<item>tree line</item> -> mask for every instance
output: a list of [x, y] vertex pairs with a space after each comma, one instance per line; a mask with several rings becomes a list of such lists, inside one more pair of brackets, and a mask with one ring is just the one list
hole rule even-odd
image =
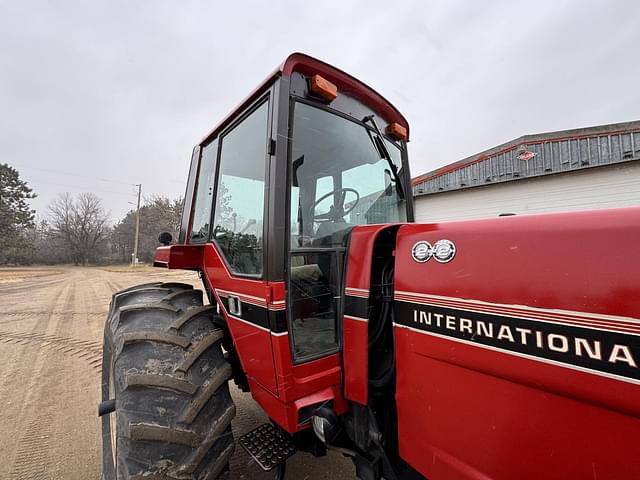
[[[26, 182], [20, 178], [19, 171], [7, 164], [0, 164], [0, 265], [63, 264], [86, 265], [90, 264], [131, 263], [134, 248], [136, 210], [132, 210], [116, 223], [112, 224], [101, 199], [93, 193], [83, 193], [73, 196], [68, 193], [62, 193], [50, 203], [45, 212], [40, 213], [30, 208], [29, 203], [36, 195]], [[163, 231], [170, 232], [175, 239], [179, 229], [182, 199], [171, 200], [163, 196], [153, 196], [146, 199], [140, 210], [138, 257], [140, 262], [152, 262], [155, 249], [158, 245], [157, 235]]]

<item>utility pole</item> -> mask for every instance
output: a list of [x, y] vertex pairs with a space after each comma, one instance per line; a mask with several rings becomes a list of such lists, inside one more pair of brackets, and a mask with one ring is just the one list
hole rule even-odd
[[135, 238], [134, 245], [133, 266], [135, 267], [137, 264], [138, 254], [139, 232], [139, 219], [140, 215], [139, 215], [141, 195], [141, 184], [135, 184], [138, 188], [137, 206], [136, 215]]

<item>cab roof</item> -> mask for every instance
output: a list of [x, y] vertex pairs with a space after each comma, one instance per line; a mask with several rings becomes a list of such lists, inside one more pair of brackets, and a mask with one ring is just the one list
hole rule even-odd
[[297, 52], [290, 55], [269, 75], [240, 103], [202, 139], [201, 143], [205, 143], [209, 139], [215, 136], [233, 120], [238, 112], [243, 110], [249, 106], [265, 92], [281, 76], [291, 76], [295, 71], [306, 76], [318, 74], [336, 85], [339, 92], [348, 92], [348, 95], [366, 105], [378, 114], [388, 123], [396, 122], [407, 129], [407, 142], [409, 138], [409, 125], [405, 118], [388, 100], [364, 83], [345, 72], [322, 61], [305, 54]]

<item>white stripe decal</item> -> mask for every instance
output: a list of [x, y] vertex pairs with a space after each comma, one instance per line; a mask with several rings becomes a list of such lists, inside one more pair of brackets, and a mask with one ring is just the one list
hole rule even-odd
[[[278, 336], [287, 335], [289, 332], [274, 332], [269, 329], [246, 320], [235, 316], [230, 314], [224, 307], [222, 303], [218, 301], [217, 304], [218, 309], [218, 313], [220, 313], [220, 310], [224, 310], [224, 312], [228, 317], [267, 332], [271, 332], [271, 335]], [[220, 290], [216, 289], [216, 294], [219, 294]], [[233, 291], [229, 293], [234, 294]], [[221, 291], [224, 292], [226, 291]]]
[[221, 289], [216, 289], [217, 292], [228, 295], [233, 295], [255, 301], [255, 302], [264, 303], [266, 304], [266, 299], [264, 298], [254, 296], [243, 293], [230, 291]]
[[626, 322], [640, 325], [640, 320], [635, 318], [579, 311], [575, 311], [556, 309], [550, 309], [540, 308], [522, 305], [514, 305], [494, 303], [471, 299], [466, 299], [412, 292], [402, 291], [395, 291], [395, 297], [411, 297], [430, 300], [442, 300], [460, 304], [465, 306], [474, 305], [479, 308], [486, 307], [496, 307], [514, 310], [522, 310], [542, 314], [575, 317], [580, 317], [590, 319], [595, 319], [626, 323]]
[[559, 318], [552, 315], [546, 315], [541, 313], [534, 315], [530, 312], [526, 312], [515, 310], [509, 311], [505, 309], [484, 309], [473, 306], [457, 303], [448, 303], [442, 302], [407, 299], [404, 297], [395, 297], [396, 300], [417, 305], [441, 307], [493, 315], [509, 318], [516, 317], [540, 322], [571, 326], [578, 326], [595, 330], [602, 330], [625, 333], [635, 335], [640, 335], [640, 327], [632, 326], [627, 325], [623, 326], [615, 322], [607, 322], [588, 320]]
[[637, 320], [629, 317], [618, 317], [615, 319], [601, 319], [596, 317], [600, 314], [590, 314], [583, 312], [559, 313], [551, 309], [533, 308], [522, 308], [500, 304], [488, 304], [482, 305], [469, 301], [444, 300], [433, 298], [424, 299], [416, 296], [401, 294], [396, 294], [395, 298], [399, 300], [408, 301], [413, 303], [424, 304], [448, 306], [454, 308], [493, 313], [496, 312], [504, 312], [516, 315], [532, 315], [534, 312], [536, 317], [555, 318], [564, 320], [587, 321], [597, 322], [601, 324], [619, 325], [621, 323], [629, 323], [632, 328], [640, 325], [636, 325]]
[[347, 287], [345, 288], [345, 292], [347, 295], [356, 296], [363, 296], [368, 297], [369, 295], [369, 291], [368, 289], [364, 289]]
[[288, 333], [287, 331], [281, 332], [275, 332], [271, 331], [271, 335], [276, 336], [283, 336], [288, 335]]
[[348, 315], [344, 315], [344, 318], [352, 320], [361, 322], [368, 323], [368, 319], [354, 316]]
[[427, 295], [409, 294], [402, 292], [397, 292], [393, 297], [397, 300], [420, 305], [428, 305], [452, 308], [506, 317], [517, 317], [540, 322], [553, 323], [571, 326], [579, 326], [596, 330], [612, 331], [635, 335], [640, 335], [640, 321], [629, 317], [619, 317], [607, 315], [561, 310], [544, 309], [532, 307], [526, 307], [515, 305], [493, 304], [475, 300], [467, 300]]
[[268, 309], [274, 311], [286, 310], [286, 304], [284, 300], [272, 301], [271, 303], [267, 303], [266, 299], [254, 296], [248, 295], [243, 293], [230, 291], [221, 289], [215, 289], [216, 293], [220, 296], [225, 297], [232, 295], [237, 296], [242, 302]]
[[411, 331], [411, 332], [423, 334], [443, 339], [448, 341], [452, 341], [475, 347], [486, 349], [524, 358], [535, 361], [571, 369], [585, 373], [594, 374], [608, 378], [634, 384], [640, 385], [640, 380], [608, 373], [571, 364], [557, 361], [545, 358], [512, 351], [474, 342], [422, 330], [399, 324], [394, 322], [394, 327]]
[[499, 307], [479, 307], [473, 304], [466, 304], [459, 302], [452, 302], [436, 300], [425, 300], [402, 296], [396, 296], [396, 300], [408, 302], [421, 305], [428, 305], [452, 308], [462, 310], [499, 315], [500, 316], [515, 316], [523, 318], [528, 318], [536, 320], [545, 320], [553, 322], [567, 322], [571, 324], [588, 325], [593, 325], [600, 327], [618, 328], [630, 331], [640, 332], [640, 326], [630, 322], [607, 320], [592, 319], [584, 316], [578, 316], [560, 315], [551, 313], [547, 313], [543, 310], [538, 312], [534, 312], [516, 309]]

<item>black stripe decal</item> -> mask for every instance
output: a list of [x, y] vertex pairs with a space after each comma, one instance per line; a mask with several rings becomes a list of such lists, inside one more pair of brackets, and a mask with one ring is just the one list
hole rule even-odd
[[270, 329], [275, 333], [282, 333], [287, 331], [286, 310], [269, 310], [268, 314], [269, 318]]
[[549, 360], [631, 380], [634, 383], [640, 383], [640, 336], [629, 334], [571, 326], [544, 321], [536, 321], [513, 317], [507, 317], [443, 307], [395, 301], [396, 324], [447, 337]]
[[345, 299], [344, 314], [351, 316], [367, 319], [369, 318], [369, 310], [368, 299], [360, 297], [346, 295]]
[[268, 330], [270, 330], [268, 309], [244, 302], [241, 301], [241, 315], [237, 315], [229, 313], [229, 303], [228, 298], [220, 295], [219, 298], [227, 313], [232, 316], [243, 320]]
[[264, 328], [269, 329], [268, 309], [244, 302], [241, 302], [241, 311], [242, 315], [240, 318], [254, 324]]

